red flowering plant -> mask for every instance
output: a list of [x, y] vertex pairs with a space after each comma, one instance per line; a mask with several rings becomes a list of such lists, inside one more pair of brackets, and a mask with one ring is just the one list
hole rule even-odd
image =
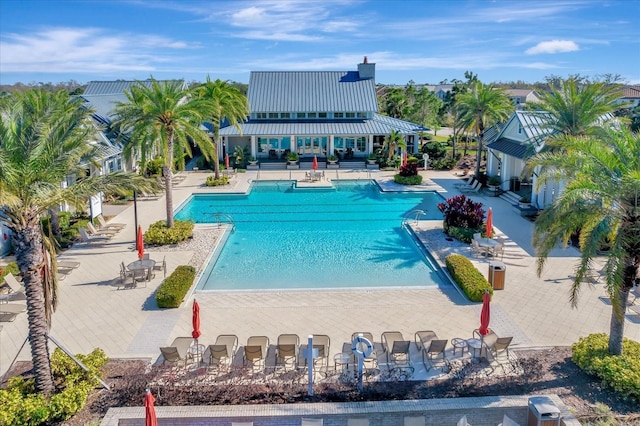
[[459, 195], [448, 199], [444, 202], [437, 205], [438, 209], [443, 213], [444, 219], [444, 223], [445, 233], [451, 227], [477, 229], [482, 226], [486, 211], [482, 208], [483, 204], [472, 200], [464, 195]]

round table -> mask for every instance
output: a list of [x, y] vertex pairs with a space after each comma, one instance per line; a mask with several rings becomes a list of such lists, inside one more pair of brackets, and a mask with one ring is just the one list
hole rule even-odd
[[451, 341], [453, 348], [453, 353], [454, 357], [456, 355], [456, 351], [459, 350], [461, 351], [461, 356], [465, 355], [464, 354], [465, 348], [468, 348], [468, 344], [466, 340], [462, 338], [453, 338]]
[[203, 357], [205, 349], [205, 345], [201, 344], [194, 344], [188, 348], [188, 356], [193, 360], [197, 361], [198, 365], [199, 364], [203, 361]]
[[473, 350], [473, 355], [471, 355], [475, 358], [478, 358], [482, 356], [482, 347], [483, 343], [481, 339], [473, 338], [466, 341], [469, 351]]
[[127, 265], [127, 268], [132, 271], [139, 270], [143, 270], [150, 269], [154, 267], [156, 263], [156, 261], [151, 259], [143, 259], [135, 261]]
[[340, 367], [340, 371], [343, 372], [346, 364], [348, 366], [351, 360], [351, 355], [347, 353], [338, 353], [333, 356], [334, 362], [334, 367], [335, 371], [338, 371], [338, 367]]

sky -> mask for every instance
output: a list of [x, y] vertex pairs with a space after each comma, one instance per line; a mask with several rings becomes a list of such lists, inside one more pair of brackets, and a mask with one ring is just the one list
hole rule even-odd
[[83, 84], [95, 80], [183, 79], [187, 81], [204, 81], [206, 77], [248, 83], [251, 71], [353, 71], [366, 55], [369, 62], [376, 64], [376, 83], [405, 84], [412, 80], [419, 84], [435, 84], [456, 79], [463, 80], [465, 71], [473, 71], [482, 82], [543, 81], [549, 76], [565, 77], [577, 74], [593, 78], [607, 74], [619, 75], [626, 84], [640, 84], [640, 0], [318, 0], [107, 0], [0, 0], [0, 84], [66, 82], [73, 80]]

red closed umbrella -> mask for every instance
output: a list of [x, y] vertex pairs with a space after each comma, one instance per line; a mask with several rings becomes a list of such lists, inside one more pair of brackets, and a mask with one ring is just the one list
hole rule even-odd
[[318, 168], [318, 163], [317, 158], [314, 154], [313, 162], [312, 166], [313, 170], [317, 170]]
[[136, 241], [136, 247], [138, 254], [138, 259], [142, 259], [144, 255], [144, 243], [143, 234], [141, 226], [139, 226]]
[[492, 208], [490, 207], [487, 214], [486, 229], [486, 233], [488, 237], [488, 238], [492, 238]]
[[192, 337], [197, 340], [201, 335], [200, 326], [200, 311], [198, 302], [194, 299], [193, 305], [192, 320], [193, 331], [192, 332]]
[[144, 400], [145, 412], [145, 426], [158, 426], [157, 418], [154, 405], [155, 399], [149, 389], [147, 389]]
[[489, 291], [485, 291], [485, 293], [483, 296], [483, 303], [480, 318], [480, 327], [477, 331], [483, 336], [489, 334], [490, 330], [489, 331], [490, 315], [490, 303], [491, 297]]
[[225, 168], [228, 169], [229, 167], [229, 156], [227, 153], [225, 156]]
[[408, 155], [407, 157], [407, 152], [404, 153], [403, 161], [403, 165], [405, 166], [407, 165]]

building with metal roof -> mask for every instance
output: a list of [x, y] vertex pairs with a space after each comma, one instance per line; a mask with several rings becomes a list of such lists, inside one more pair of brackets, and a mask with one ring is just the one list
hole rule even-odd
[[375, 63], [369, 63], [366, 56], [356, 71], [253, 71], [250, 76], [248, 96], [251, 112], [248, 120], [237, 127], [229, 126], [220, 130], [224, 152], [232, 152], [238, 146], [250, 148], [251, 155], [258, 159], [284, 159], [289, 152], [296, 152], [301, 157], [324, 157], [334, 154], [343, 159], [354, 158], [364, 158], [376, 148], [382, 146], [385, 136], [394, 130], [402, 134], [407, 142], [407, 150], [414, 153], [417, 149], [418, 133], [428, 129], [416, 124], [378, 114], [375, 80]]

